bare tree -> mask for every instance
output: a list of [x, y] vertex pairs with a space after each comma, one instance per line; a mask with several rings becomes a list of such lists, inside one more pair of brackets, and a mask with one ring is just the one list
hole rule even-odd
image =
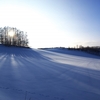
[[0, 28], [0, 43], [2, 44], [9, 45], [20, 46], [24, 47], [28, 47], [28, 44], [27, 33], [24, 33], [24, 32], [17, 29], [18, 28], [8, 27], [3, 27], [5, 28]]

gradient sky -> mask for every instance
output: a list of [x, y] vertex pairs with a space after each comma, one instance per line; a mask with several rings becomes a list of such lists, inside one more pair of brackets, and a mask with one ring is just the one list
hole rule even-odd
[[16, 28], [21, 30], [27, 32], [29, 41], [29, 45], [34, 48], [47, 47], [55, 47], [59, 46], [66, 47], [79, 45], [88, 46], [100, 46], [100, 0], [0, 0], [0, 27], [8, 26], [12, 27], [16, 27]]

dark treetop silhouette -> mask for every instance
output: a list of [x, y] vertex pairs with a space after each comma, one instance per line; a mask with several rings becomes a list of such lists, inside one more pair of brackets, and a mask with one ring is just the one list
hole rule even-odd
[[17, 46], [28, 47], [28, 44], [27, 33], [24, 32], [12, 27], [3, 27], [5, 28], [0, 28], [0, 43], [3, 44], [10, 46], [10, 45]]

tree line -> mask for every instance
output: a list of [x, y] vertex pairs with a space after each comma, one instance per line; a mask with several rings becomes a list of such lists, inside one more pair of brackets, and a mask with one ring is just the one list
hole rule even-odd
[[47, 50], [51, 49], [55, 49], [56, 48], [56, 49], [69, 50], [74, 50], [86, 52], [92, 54], [100, 56], [100, 46], [96, 46], [88, 47], [90, 46], [85, 47], [81, 45], [80, 46], [74, 47], [67, 47], [69, 48], [63, 47], [56, 47], [44, 48], [37, 48], [40, 49]]
[[84, 51], [88, 53], [94, 54], [100, 56], [100, 46], [96, 46], [88, 47], [90, 46], [85, 47], [80, 45], [80, 46], [75, 48], [74, 46], [74, 48], [70, 48], [70, 47], [67, 49], [72, 50], [77, 50]]
[[5, 28], [0, 28], [0, 44], [4, 44], [10, 46], [10, 45], [17, 46], [28, 47], [28, 42], [29, 44], [27, 37], [27, 33], [19, 30], [17, 28], [9, 27], [3, 27]]

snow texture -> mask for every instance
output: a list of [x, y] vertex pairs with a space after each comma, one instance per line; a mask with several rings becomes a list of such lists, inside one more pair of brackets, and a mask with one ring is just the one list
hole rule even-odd
[[99, 57], [79, 51], [73, 51], [56, 49], [48, 50], [42, 50], [32, 49], [22, 48], [10, 47], [0, 46], [0, 100], [100, 100], [100, 57]]

